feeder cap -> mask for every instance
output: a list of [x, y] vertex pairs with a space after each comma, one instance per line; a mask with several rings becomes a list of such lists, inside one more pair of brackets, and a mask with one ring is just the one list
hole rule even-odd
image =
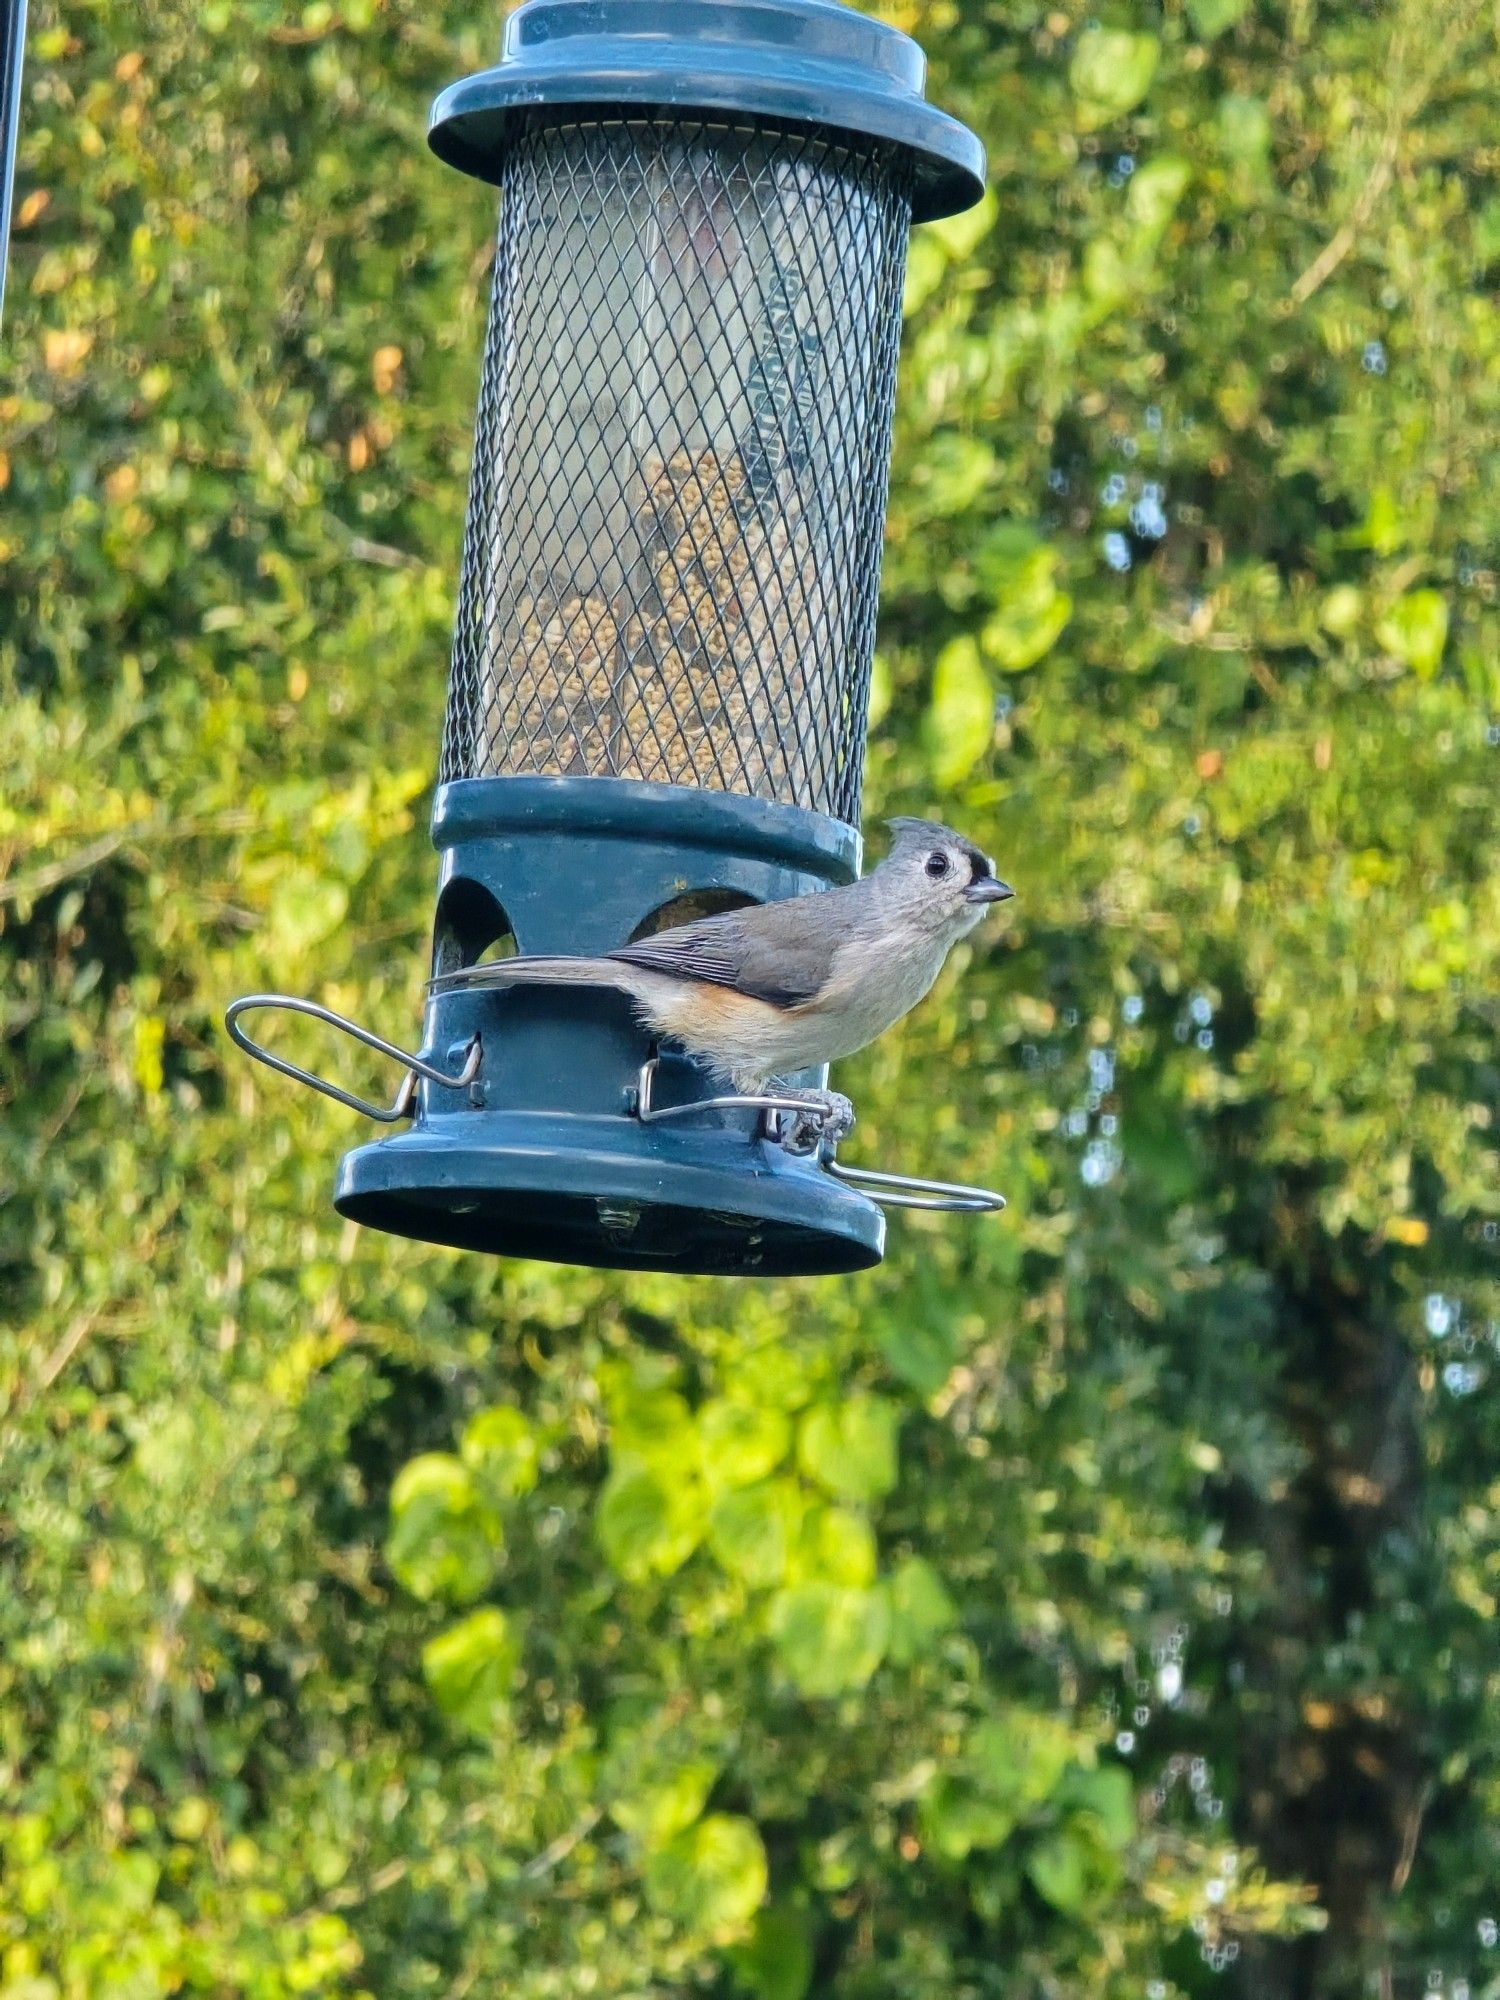
[[868, 136], [907, 150], [914, 169], [912, 215], [920, 223], [971, 207], [985, 191], [985, 152], [976, 134], [924, 100], [926, 57], [911, 37], [833, 0], [527, 0], [507, 19], [500, 63], [451, 85], [435, 100], [429, 120], [429, 144], [442, 160], [479, 179], [498, 184], [508, 143], [522, 120], [539, 108], [669, 113], [738, 113], [779, 125]]

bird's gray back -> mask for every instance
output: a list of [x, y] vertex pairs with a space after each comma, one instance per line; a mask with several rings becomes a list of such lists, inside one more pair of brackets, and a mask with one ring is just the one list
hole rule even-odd
[[725, 986], [780, 1007], [807, 1005], [827, 989], [839, 948], [851, 938], [878, 929], [884, 899], [877, 873], [855, 884], [701, 919], [632, 943], [608, 955], [619, 962]]

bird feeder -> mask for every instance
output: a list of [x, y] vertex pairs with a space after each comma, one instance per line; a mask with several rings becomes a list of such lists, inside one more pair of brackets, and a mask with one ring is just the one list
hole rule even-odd
[[697, 915], [842, 884], [858, 874], [860, 797], [909, 226], [968, 207], [983, 191], [983, 153], [974, 135], [923, 100], [924, 56], [906, 35], [827, 0], [528, 0], [507, 22], [501, 61], [436, 99], [428, 139], [440, 158], [499, 189], [500, 217], [433, 836], [442, 861], [422, 1051], [415, 1058], [354, 1030], [407, 1067], [398, 1102], [378, 1115], [408, 1128], [347, 1154], [339, 1169], [335, 1207], [361, 1223], [455, 1246], [568, 1262], [693, 1272], [811, 1273], [878, 1262], [885, 1230], [879, 1199], [949, 1205], [955, 1191], [868, 1174], [778, 1145], [761, 1101], [727, 1098], [687, 1059], [651, 1047], [621, 994], [601, 987], [487, 987], [480, 975], [497, 952], [599, 954]]

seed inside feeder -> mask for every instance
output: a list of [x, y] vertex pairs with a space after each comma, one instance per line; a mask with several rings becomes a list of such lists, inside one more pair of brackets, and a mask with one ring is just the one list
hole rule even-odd
[[494, 303], [484, 371], [443, 778], [537, 774], [633, 779], [756, 796], [856, 820], [908, 203], [906, 163], [884, 150], [825, 135], [780, 135], [697, 119], [618, 124], [588, 119], [519, 134], [504, 161]]
[[811, 540], [794, 499], [768, 510], [757, 496], [742, 454], [724, 459], [711, 450], [648, 461], [636, 523], [641, 555], [615, 601], [573, 593], [556, 602], [522, 600], [516, 641], [489, 692], [484, 735], [497, 754], [491, 770], [499, 775], [531, 769], [532, 744], [547, 741], [563, 774], [616, 776], [690, 785], [715, 776], [726, 789], [808, 785], [810, 749], [800, 748], [795, 724], [813, 675], [817, 576]]

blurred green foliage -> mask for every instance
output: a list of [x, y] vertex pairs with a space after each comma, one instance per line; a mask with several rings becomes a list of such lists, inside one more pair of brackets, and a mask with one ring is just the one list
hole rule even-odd
[[0, 958], [0, 2000], [719, 1993], [753, 2000], [1498, 1994], [1500, 1205], [1495, 1170], [1500, 662], [1495, 626], [1500, 354], [1494, 27], [1469, 0], [1063, 5], [912, 0], [900, 18], [932, 51], [934, 93], [986, 133], [995, 194], [914, 240], [869, 799], [874, 811], [939, 810], [985, 841], [1022, 894], [901, 1031], [848, 1067], [865, 1159], [1005, 1186], [1002, 1221], [899, 1220], [886, 1266], [858, 1280], [740, 1288], [493, 1264], [342, 1228], [327, 1196], [349, 1118], [234, 1057], [218, 1023], [235, 991], [285, 985], [406, 1038], [418, 1019], [433, 871], [426, 839], [493, 227], [492, 194], [436, 167], [421, 142], [431, 92], [490, 53], [495, 17], [453, 0], [39, 2], [33, 17], [10, 312], [0, 370]]

